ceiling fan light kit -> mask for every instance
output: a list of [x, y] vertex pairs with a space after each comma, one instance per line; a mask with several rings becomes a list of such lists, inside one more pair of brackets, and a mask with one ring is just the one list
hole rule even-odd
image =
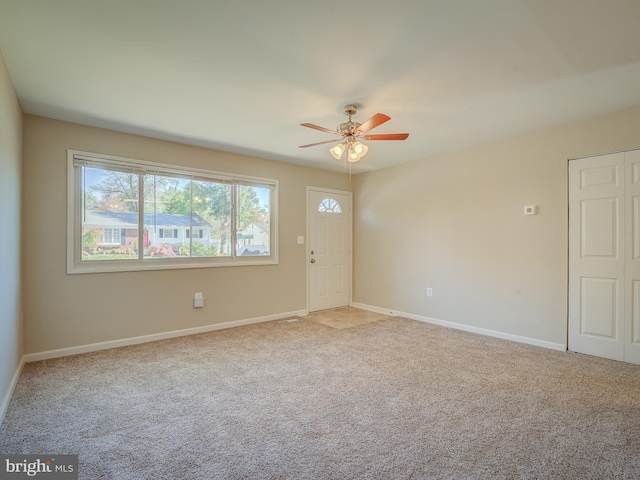
[[368, 131], [390, 120], [389, 116], [380, 113], [379, 112], [362, 124], [352, 121], [352, 116], [357, 112], [357, 106], [353, 104], [349, 104], [344, 107], [344, 112], [349, 118], [347, 122], [341, 123], [335, 131], [309, 123], [302, 123], [301, 126], [318, 130], [339, 136], [341, 138], [299, 146], [299, 148], [305, 148], [322, 144], [337, 142], [342, 142], [328, 150], [335, 159], [340, 160], [346, 151], [345, 160], [351, 163], [357, 162], [367, 154], [369, 147], [360, 141], [363, 140], [404, 140], [409, 137], [409, 133], [391, 134], [363, 135]]
[[348, 145], [344, 142], [338, 145], [337, 145], [329, 150], [332, 156], [337, 160], [339, 160], [346, 149]]
[[368, 146], [365, 145], [358, 141], [356, 141], [353, 145], [352, 147], [355, 152], [362, 157], [368, 152]]

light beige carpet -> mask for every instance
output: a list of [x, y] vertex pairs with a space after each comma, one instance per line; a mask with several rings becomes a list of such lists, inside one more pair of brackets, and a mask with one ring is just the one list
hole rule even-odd
[[341, 330], [306, 319], [288, 323], [273, 322], [25, 365], [0, 433], [0, 453], [79, 453], [81, 479], [506, 479], [523, 478], [571, 479], [640, 478], [640, 367], [581, 355], [558, 352], [439, 327], [400, 318], [389, 318]]

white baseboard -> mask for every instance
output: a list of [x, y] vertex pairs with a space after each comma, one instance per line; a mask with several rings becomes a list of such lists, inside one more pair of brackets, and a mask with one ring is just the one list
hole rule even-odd
[[6, 392], [1, 405], [0, 406], [0, 425], [2, 425], [3, 421], [11, 399], [19, 378], [25, 363], [24, 355], [16, 369]]
[[350, 306], [364, 310], [370, 311], [381, 314], [385, 315], [396, 316], [396, 312], [392, 310], [360, 303], [356, 302], [351, 302]]
[[72, 355], [138, 344], [213, 331], [247, 325], [271, 321], [294, 316], [303, 316], [308, 315], [308, 310], [299, 310], [297, 311], [287, 312], [276, 314], [203, 326], [165, 332], [121, 339], [78, 346], [58, 349], [25, 355], [22, 363], [57, 358]]
[[423, 322], [470, 332], [517, 342], [541, 347], [559, 351], [567, 351], [566, 345], [502, 332], [448, 321], [441, 320], [433, 318], [374, 306], [353, 302], [351, 306], [378, 313], [395, 316], [403, 317]]

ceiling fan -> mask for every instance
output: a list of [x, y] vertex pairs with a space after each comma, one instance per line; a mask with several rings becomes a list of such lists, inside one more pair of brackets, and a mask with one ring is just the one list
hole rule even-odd
[[407, 133], [383, 134], [365, 135], [365, 133], [382, 124], [390, 120], [390, 117], [381, 113], [377, 113], [362, 124], [352, 121], [352, 116], [357, 112], [357, 106], [352, 104], [344, 106], [344, 114], [348, 116], [348, 121], [340, 124], [335, 131], [333, 130], [309, 123], [302, 123], [301, 126], [310, 128], [339, 136], [341, 138], [299, 146], [299, 148], [305, 148], [318, 145], [336, 142], [342, 142], [330, 149], [330, 153], [334, 158], [339, 160], [346, 151], [346, 161], [353, 163], [361, 159], [368, 152], [368, 146], [362, 143], [361, 140], [405, 140], [410, 135]]

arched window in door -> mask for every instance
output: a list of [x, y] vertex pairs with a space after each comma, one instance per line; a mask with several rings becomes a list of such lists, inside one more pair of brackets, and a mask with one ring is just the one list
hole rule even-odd
[[325, 198], [319, 203], [318, 208], [318, 212], [327, 213], [335, 213], [339, 214], [343, 212], [340, 205], [336, 200], [332, 198]]

